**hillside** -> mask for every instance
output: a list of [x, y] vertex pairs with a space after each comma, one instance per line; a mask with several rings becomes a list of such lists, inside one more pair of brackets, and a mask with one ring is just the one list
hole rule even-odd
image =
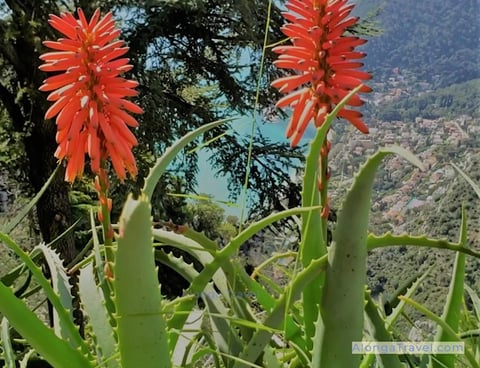
[[395, 68], [410, 71], [417, 79], [433, 83], [435, 87], [443, 87], [455, 83], [459, 83], [480, 77], [479, 48], [480, 25], [479, 18], [479, 5], [477, 0], [358, 0], [357, 4], [357, 11], [361, 16], [380, 7], [381, 11], [377, 19], [384, 33], [379, 37], [372, 37], [364, 48], [367, 53], [366, 66], [379, 79], [388, 77]]
[[[332, 169], [331, 198], [334, 206], [340, 206], [340, 201], [351, 182], [350, 178], [366, 157], [382, 146], [397, 144], [415, 153], [428, 168], [421, 173], [399, 159], [387, 160], [381, 168], [376, 181], [372, 205], [370, 229], [373, 233], [381, 234], [386, 232], [420, 234], [457, 241], [460, 224], [462, 203], [467, 207], [469, 246], [480, 250], [480, 200], [469, 186], [450, 166], [451, 161], [463, 168], [480, 185], [479, 120], [480, 63], [479, 44], [480, 27], [478, 0], [357, 0], [357, 12], [363, 16], [380, 7], [381, 13], [376, 19], [383, 30], [383, 34], [370, 38], [364, 49], [369, 54], [365, 61], [366, 69], [372, 72], [374, 79], [370, 83], [374, 91], [364, 109], [371, 132], [369, 136], [362, 136], [341, 123], [334, 128], [334, 143], [330, 157]], [[433, 267], [430, 274], [414, 298], [437, 313], [442, 312], [455, 255], [450, 252], [412, 247], [393, 247], [370, 252], [368, 260], [368, 283], [375, 297], [387, 301], [410, 277]], [[466, 284], [478, 290], [480, 286], [480, 260], [468, 256]], [[423, 320], [422, 315], [410, 309], [408, 314], [412, 321]], [[403, 320], [399, 327], [407, 335], [412, 325]]]
[[444, 88], [423, 92], [413, 88], [405, 89], [406, 93], [400, 94], [399, 98], [377, 105], [373, 112], [374, 116], [380, 120], [387, 121], [401, 120], [406, 122], [413, 121], [417, 118], [436, 119], [443, 117], [455, 117], [461, 115], [480, 116], [480, 79], [474, 79], [463, 83], [454, 84]]

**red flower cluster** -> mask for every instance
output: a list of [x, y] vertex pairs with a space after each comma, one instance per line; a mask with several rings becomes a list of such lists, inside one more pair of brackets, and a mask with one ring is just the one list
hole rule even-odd
[[113, 167], [120, 179], [125, 179], [127, 170], [134, 177], [137, 173], [136, 163], [131, 149], [137, 144], [137, 140], [128, 127], [137, 127], [139, 122], [128, 113], [143, 113], [142, 108], [124, 98], [128, 96], [136, 96], [137, 82], [119, 76], [132, 68], [128, 58], [119, 58], [129, 50], [121, 40], [115, 40], [121, 32], [115, 26], [111, 12], [100, 18], [100, 10], [96, 11], [88, 22], [82, 10], [78, 9], [78, 20], [70, 13], [64, 13], [59, 17], [51, 14], [49, 22], [51, 26], [67, 37], [53, 41], [45, 41], [44, 45], [56, 51], [43, 54], [40, 58], [45, 63], [39, 67], [44, 72], [61, 72], [46, 79], [40, 89], [42, 91], [52, 91], [46, 99], [56, 102], [46, 111], [45, 119], [50, 119], [56, 116], [57, 132], [56, 139], [58, 146], [55, 156], [60, 160], [68, 159], [65, 180], [72, 182], [83, 174], [85, 153], [89, 154], [92, 172], [99, 174], [102, 162], [110, 158]]
[[[312, 118], [318, 128], [323, 122], [327, 114], [353, 89], [362, 84], [362, 80], [371, 79], [370, 73], [356, 70], [364, 65], [357, 61], [366, 55], [362, 52], [355, 51], [356, 47], [367, 42], [359, 37], [345, 35], [347, 29], [358, 22], [358, 18], [349, 16], [354, 6], [353, 4], [347, 5], [348, 0], [289, 0], [286, 4], [288, 11], [282, 14], [290, 22], [282, 27], [282, 32], [289, 37], [292, 45], [275, 47], [273, 51], [281, 55], [274, 63], [278, 68], [293, 69], [297, 74], [276, 79], [271, 85], [286, 95], [277, 102], [276, 107], [290, 106], [294, 109], [286, 134], [291, 140], [292, 148], [297, 145]], [[342, 108], [337, 116], [347, 120], [363, 133], [368, 133], [368, 129], [362, 120], [362, 114], [355, 110]], [[348, 106], [360, 106], [364, 103], [357, 94], [348, 101]], [[371, 92], [370, 87], [362, 86], [359, 92]]]

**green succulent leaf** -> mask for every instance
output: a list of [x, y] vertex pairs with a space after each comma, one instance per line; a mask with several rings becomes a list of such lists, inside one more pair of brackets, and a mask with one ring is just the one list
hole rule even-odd
[[477, 320], [480, 322], [480, 295], [469, 286], [465, 284], [465, 289], [467, 292], [471, 300], [473, 305], [473, 309]]
[[409, 298], [413, 297], [413, 296], [417, 290], [423, 282], [429, 275], [434, 266], [432, 266], [413, 282], [410, 287], [408, 287], [407, 291], [404, 295], [397, 295], [397, 298], [399, 301], [395, 306], [390, 314], [386, 318], [385, 322], [386, 328], [390, 331], [394, 324], [403, 312], [404, 308], [406, 304], [404, 300], [400, 299], [400, 296], [403, 296]]
[[424, 236], [394, 235], [390, 233], [387, 233], [380, 236], [369, 234], [367, 242], [368, 250], [384, 247], [403, 245], [450, 250], [456, 252], [464, 253], [473, 257], [480, 258], [480, 253], [470, 248], [463, 246], [459, 243], [451, 242], [445, 239], [434, 239]]
[[[438, 324], [442, 329], [445, 335], [449, 342], [462, 342], [459, 336], [443, 319], [422, 305], [411, 299], [406, 297], [401, 296], [400, 299], [405, 302], [409, 305], [416, 309], [423, 314], [429, 319]], [[472, 368], [480, 368], [480, 365], [476, 359], [473, 353], [467, 348], [465, 348], [464, 354], [469, 363]]]
[[44, 325], [42, 321], [35, 315], [23, 301], [15, 297], [11, 289], [0, 283], [0, 312], [7, 318], [10, 323], [29, 343], [36, 351], [54, 367], [85, 368], [92, 368], [94, 367], [89, 356], [72, 347], [70, 343], [56, 336], [53, 330]]
[[[310, 149], [306, 159], [305, 173], [303, 180], [302, 203], [302, 207], [309, 207], [321, 205], [326, 207], [327, 203], [327, 183], [323, 183], [324, 187], [323, 191], [319, 193], [318, 186], [318, 178], [322, 176], [318, 173], [319, 165], [319, 159], [323, 159], [320, 155], [321, 149], [326, 140], [327, 134], [333, 121], [340, 110], [348, 101], [352, 96], [360, 90], [360, 85], [349, 93], [335, 108], [326, 118], [322, 125], [318, 130], [313, 140], [310, 145]], [[317, 259], [327, 253], [326, 234], [326, 219], [322, 219], [320, 210], [302, 213], [302, 239], [299, 251], [299, 257], [303, 267], [306, 267], [313, 259]], [[304, 325], [306, 342], [309, 352], [313, 346], [312, 338], [315, 333], [315, 322], [318, 318], [318, 309], [315, 305], [319, 305], [324, 281], [324, 275], [320, 274], [318, 279], [306, 286], [302, 294], [303, 302]]]
[[[19, 257], [24, 264], [30, 271], [35, 279], [42, 288], [43, 291], [52, 304], [64, 329], [70, 338], [69, 343], [75, 348], [80, 347], [81, 351], [91, 360], [92, 356], [87, 345], [81, 337], [76, 326], [74, 324], [69, 311], [64, 306], [60, 298], [51, 286], [50, 282], [46, 279], [41, 270], [27, 254], [7, 235], [0, 232], [0, 240]], [[2, 301], [0, 298], [0, 314], [2, 306]], [[12, 324], [14, 323], [10, 320]]]
[[366, 162], [359, 172], [353, 184], [346, 197], [339, 215], [332, 243], [329, 249], [329, 262], [326, 272], [320, 308], [320, 316], [317, 323], [312, 362], [312, 368], [327, 367], [349, 368], [356, 367], [360, 364], [360, 356], [351, 354], [351, 342], [362, 340], [363, 332], [364, 302], [364, 287], [366, 280], [366, 269], [368, 222], [371, 203], [371, 193], [376, 171], [384, 158], [391, 154], [398, 154], [418, 167], [422, 168], [420, 161], [408, 151], [396, 146], [392, 146], [380, 150]]
[[152, 230], [151, 209], [147, 197], [142, 194], [139, 199], [128, 198], [121, 215], [117, 248], [115, 252], [114, 273], [113, 283], [116, 309], [117, 333], [121, 364], [122, 368], [166, 368], [172, 366], [168, 347], [168, 337], [166, 325], [162, 312], [162, 302], [154, 259], [154, 249], [152, 245]]
[[11, 343], [10, 334], [10, 330], [9, 323], [7, 318], [3, 317], [1, 322], [0, 341], [1, 346], [3, 350], [2, 356], [4, 361], [4, 368], [16, 368], [16, 358], [14, 350]]
[[[72, 301], [71, 287], [68, 276], [59, 255], [52, 249], [40, 243], [36, 248], [42, 252], [48, 265], [51, 276], [51, 283], [54, 291], [58, 296], [62, 305], [64, 310], [68, 312], [70, 319], [73, 320], [72, 311], [73, 310]], [[68, 328], [68, 323], [66, 324], [64, 319], [61, 319], [57, 311], [54, 308], [53, 313], [53, 324], [55, 332], [62, 339], [69, 341], [74, 341], [73, 337], [72, 337]]]
[[97, 285], [94, 274], [94, 265], [90, 263], [80, 270], [79, 281], [79, 293], [85, 315], [88, 319], [88, 323], [92, 330], [95, 342], [98, 347], [97, 352], [97, 360], [102, 367], [111, 368], [120, 368], [118, 360], [114, 358], [117, 353], [117, 345], [114, 336], [114, 332], [109, 320], [102, 289]]
[[[455, 259], [450, 286], [442, 317], [443, 321], [455, 332], [458, 332], [459, 325], [463, 306], [463, 302], [465, 275], [465, 254], [458, 252]], [[439, 368], [443, 367], [454, 368], [456, 361], [456, 356], [449, 354], [439, 354], [432, 358], [432, 368]], [[466, 208], [462, 207], [462, 220], [460, 232], [460, 245], [464, 246], [467, 241], [467, 227], [465, 209]], [[450, 342], [449, 337], [442, 327], [438, 326], [437, 334], [435, 340], [441, 342]]]
[[451, 163], [452, 167], [456, 170], [471, 187], [475, 192], [478, 198], [480, 199], [480, 188], [467, 174], [456, 165], [453, 163]]
[[[373, 299], [372, 299], [370, 291], [366, 291], [365, 294], [367, 302], [365, 308], [366, 315], [370, 323], [369, 327], [371, 338], [375, 341], [389, 342], [394, 340], [391, 334], [387, 329], [385, 325], [385, 321], [382, 317], [380, 310], [381, 307], [377, 305]], [[400, 360], [397, 355], [389, 354], [379, 354], [377, 360], [379, 368], [402, 368]], [[360, 368], [368, 368], [376, 355], [372, 354], [363, 358], [361, 363]]]

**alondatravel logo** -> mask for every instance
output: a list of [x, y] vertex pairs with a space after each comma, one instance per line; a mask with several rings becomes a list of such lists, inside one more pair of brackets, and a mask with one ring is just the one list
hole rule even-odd
[[399, 354], [397, 355], [406, 354], [464, 354], [465, 352], [464, 342], [410, 342], [406, 341], [390, 342], [372, 342], [360, 341], [358, 342], [352, 342], [352, 354]]

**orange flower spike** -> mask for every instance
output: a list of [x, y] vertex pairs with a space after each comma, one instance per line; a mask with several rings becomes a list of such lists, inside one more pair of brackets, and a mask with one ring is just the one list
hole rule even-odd
[[134, 177], [137, 172], [135, 160], [131, 151], [138, 141], [128, 127], [138, 127], [138, 122], [131, 114], [140, 114], [144, 112], [139, 106], [125, 98], [139, 95], [136, 89], [138, 82], [125, 79], [120, 75], [132, 69], [128, 58], [122, 57], [128, 50], [123, 41], [115, 39], [120, 35], [120, 30], [116, 29], [112, 13], [101, 16], [98, 8], [89, 21], [82, 10], [77, 10], [78, 20], [69, 12], [57, 16], [51, 14], [49, 24], [66, 37], [53, 41], [45, 41], [43, 45], [55, 51], [45, 53], [39, 58], [45, 62], [40, 66], [40, 70], [47, 72], [53, 71], [59, 73], [46, 79], [39, 89], [44, 92], [51, 91], [47, 100], [54, 102], [45, 115], [45, 119], [56, 118], [57, 130], [56, 140], [59, 145], [55, 155], [60, 160], [64, 158], [68, 160], [65, 180], [72, 182], [83, 174], [85, 155], [90, 156], [90, 167], [95, 174], [99, 175], [101, 170], [101, 162], [110, 159], [118, 176], [123, 180], [127, 171]]
[[[290, 138], [292, 148], [298, 144], [309, 122], [313, 120], [315, 127], [321, 126], [325, 117], [350, 91], [371, 78], [370, 74], [359, 70], [364, 64], [357, 61], [366, 55], [362, 52], [354, 50], [367, 41], [358, 37], [345, 35], [348, 29], [358, 23], [358, 18], [349, 16], [355, 4], [348, 5], [348, 0], [288, 0], [285, 5], [288, 10], [282, 14], [288, 23], [281, 28], [282, 32], [289, 37], [292, 45], [286, 46], [277, 46], [272, 50], [280, 56], [274, 63], [278, 68], [291, 70], [295, 73], [277, 79], [270, 84], [286, 95], [276, 103], [277, 108], [292, 107], [293, 111], [286, 135]], [[363, 133], [368, 133], [368, 129], [361, 119], [361, 115], [357, 115], [350, 110], [342, 108], [337, 116], [347, 120]], [[364, 103], [357, 94], [346, 105], [351, 106], [360, 106]], [[364, 85], [359, 92], [366, 93], [372, 90]]]

